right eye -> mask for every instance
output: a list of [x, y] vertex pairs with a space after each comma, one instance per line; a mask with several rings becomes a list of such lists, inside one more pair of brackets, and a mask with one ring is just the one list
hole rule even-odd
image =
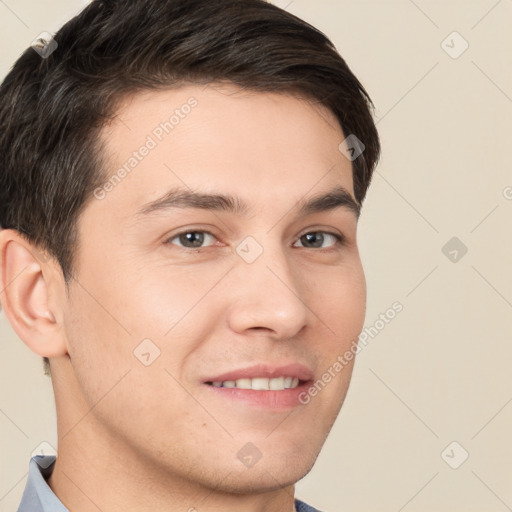
[[[171, 238], [168, 239], [163, 243], [177, 245], [182, 247], [186, 249], [199, 249], [208, 246], [203, 246], [205, 238], [209, 236], [215, 239], [214, 235], [207, 231], [195, 230], [187, 230], [173, 235]], [[177, 239], [181, 245], [175, 244], [172, 242]]]

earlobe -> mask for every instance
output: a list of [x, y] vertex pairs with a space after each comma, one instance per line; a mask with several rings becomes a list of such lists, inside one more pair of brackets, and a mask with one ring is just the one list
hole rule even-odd
[[40, 253], [25, 239], [16, 230], [1, 230], [0, 235], [0, 285], [2, 306], [8, 319], [16, 333], [32, 351], [43, 357], [58, 357], [67, 354], [66, 344], [62, 334], [62, 330], [57, 319], [61, 316], [56, 314], [50, 307], [49, 294], [51, 272], [43, 272], [43, 267], [46, 263], [39, 258]]

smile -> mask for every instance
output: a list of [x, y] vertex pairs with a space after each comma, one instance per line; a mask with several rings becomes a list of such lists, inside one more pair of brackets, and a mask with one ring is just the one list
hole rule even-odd
[[207, 382], [207, 384], [217, 387], [229, 388], [248, 389], [258, 391], [281, 391], [287, 389], [293, 389], [298, 387], [300, 382], [298, 378], [286, 377], [269, 378], [261, 377], [257, 377], [253, 378], [242, 378], [234, 380]]

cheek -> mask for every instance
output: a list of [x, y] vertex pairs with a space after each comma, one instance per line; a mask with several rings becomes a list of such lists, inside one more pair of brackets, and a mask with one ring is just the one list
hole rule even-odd
[[366, 298], [367, 298], [365, 277], [361, 264], [355, 268], [353, 273], [351, 274], [351, 278], [346, 280], [345, 295], [341, 298], [345, 322], [352, 328], [352, 338], [359, 335], [363, 327], [366, 310]]
[[361, 263], [356, 261], [338, 272], [334, 271], [322, 277], [314, 300], [317, 305], [318, 315], [325, 323], [335, 345], [339, 348], [357, 338], [363, 327], [366, 309], [366, 281]]
[[325, 412], [334, 410], [338, 411], [343, 401], [349, 385], [355, 360], [354, 354], [356, 350], [358, 338], [363, 328], [366, 309], [366, 282], [361, 262], [355, 261], [352, 265], [348, 266], [341, 272], [332, 272], [330, 276], [324, 279], [323, 293], [316, 294], [314, 301], [316, 307], [315, 312], [321, 320], [318, 324], [326, 336], [319, 336], [320, 342], [314, 341], [316, 345], [315, 350], [320, 359], [319, 369], [321, 373], [325, 372], [325, 380], [329, 382], [325, 388], [318, 394], [323, 395], [316, 404], [318, 407], [325, 408]]
[[[146, 437], [165, 438], [169, 436], [167, 426], [173, 424], [179, 430], [188, 431], [185, 423], [190, 418], [200, 418], [204, 421], [208, 418], [181, 386], [180, 363], [186, 356], [185, 347], [180, 351], [175, 347], [180, 345], [172, 331], [165, 338], [162, 333], [172, 325], [172, 315], [165, 315], [163, 308], [160, 317], [161, 325], [155, 325], [156, 313], [147, 321], [154, 304], [142, 301], [143, 306], [131, 304], [137, 311], [138, 327], [124, 319], [112, 309], [108, 312], [85, 293], [76, 297], [67, 317], [66, 325], [75, 380], [73, 384], [75, 396], [83, 395], [85, 402], [82, 417], [90, 410], [92, 416], [122, 440], [138, 444], [142, 451], [146, 449], [144, 444]], [[149, 353], [151, 361], [147, 366], [143, 363], [145, 353]], [[136, 349], [144, 338], [146, 344], [140, 350]], [[128, 334], [119, 324], [124, 323], [129, 330]], [[159, 354], [155, 359], [155, 349]], [[180, 330], [179, 337], [184, 334]]]
[[95, 293], [91, 291], [88, 293], [78, 293], [72, 300], [65, 318], [65, 328], [69, 346], [69, 353], [77, 385], [90, 407], [97, 403], [101, 398], [130, 368], [133, 346], [132, 336], [115, 319], [115, 314], [110, 311], [100, 302], [101, 298]]
[[205, 300], [207, 302], [212, 295], [212, 289], [229, 267], [228, 263], [221, 267], [217, 265], [205, 266], [201, 268], [195, 266], [183, 267], [167, 265], [144, 268], [137, 273], [137, 279], [121, 279], [118, 288], [121, 292], [118, 301], [123, 301], [124, 297], [128, 297], [127, 305], [118, 313], [123, 317], [131, 332], [135, 333], [139, 337], [149, 337], [153, 336], [168, 339], [182, 332], [183, 326], [188, 324], [189, 318], [194, 316]]

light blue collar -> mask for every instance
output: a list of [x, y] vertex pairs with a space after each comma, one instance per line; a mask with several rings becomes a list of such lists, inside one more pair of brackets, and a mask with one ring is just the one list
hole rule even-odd
[[62, 503], [53, 492], [46, 481], [53, 471], [56, 455], [45, 455], [47, 456], [36, 455], [30, 459], [28, 476], [21, 502], [17, 512], [70, 512]]

